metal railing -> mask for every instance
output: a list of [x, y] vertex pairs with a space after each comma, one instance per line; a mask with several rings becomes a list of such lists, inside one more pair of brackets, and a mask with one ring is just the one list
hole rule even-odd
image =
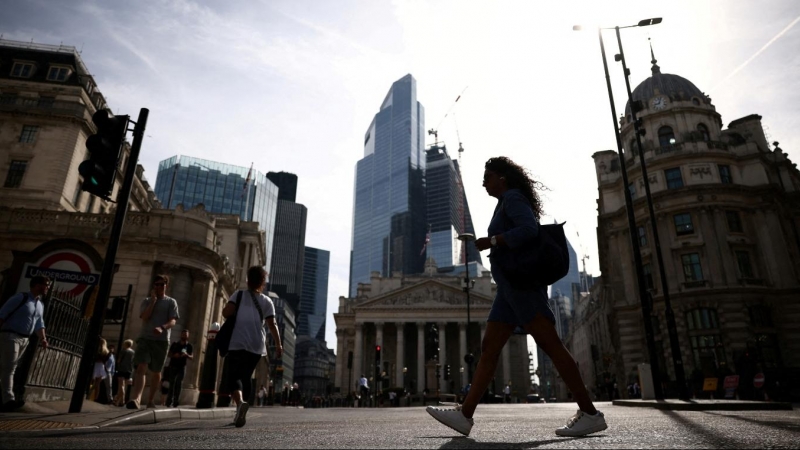
[[75, 295], [62, 291], [54, 291], [44, 301], [45, 307], [44, 318], [49, 346], [45, 348], [38, 347], [30, 367], [26, 386], [46, 387], [70, 390], [74, 388], [88, 328], [89, 320], [83, 315], [83, 295]]

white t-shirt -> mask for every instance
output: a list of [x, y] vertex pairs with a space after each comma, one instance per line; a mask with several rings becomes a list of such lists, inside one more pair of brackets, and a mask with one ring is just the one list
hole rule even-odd
[[[264, 323], [260, 321], [260, 316], [253, 300], [253, 293], [247, 290], [243, 290], [235, 325], [233, 330], [229, 347], [229, 351], [236, 350], [243, 350], [263, 356], [267, 354], [266, 345], [266, 331], [264, 327]], [[257, 294], [255, 298], [262, 310], [264, 319], [275, 316], [275, 309], [272, 300], [264, 294]], [[230, 297], [229, 301], [235, 304], [239, 290]]]

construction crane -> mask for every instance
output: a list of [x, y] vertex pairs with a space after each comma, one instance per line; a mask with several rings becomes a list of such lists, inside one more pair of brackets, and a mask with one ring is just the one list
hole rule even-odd
[[[462, 157], [464, 150], [463, 145], [461, 141], [457, 123], [455, 119], [455, 113], [452, 113], [459, 146], [458, 149], [458, 172], [456, 176], [459, 192], [459, 196], [457, 204], [457, 212], [459, 221], [461, 224], [461, 234], [466, 233], [467, 231], [465, 211], [465, 194], [463, 182], [461, 177]], [[443, 142], [440, 146], [438, 135], [438, 131], [443, 122], [451, 113], [458, 102], [461, 98], [468, 87], [467, 85], [457, 97], [435, 128], [428, 129], [428, 135], [434, 136], [434, 142], [429, 149], [444, 150], [446, 153], [446, 146]], [[465, 270], [468, 270], [467, 245], [467, 241], [462, 241], [462, 260], [465, 266]]]

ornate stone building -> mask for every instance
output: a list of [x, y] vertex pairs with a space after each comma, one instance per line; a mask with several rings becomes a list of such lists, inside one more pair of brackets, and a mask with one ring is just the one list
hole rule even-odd
[[[771, 150], [757, 114], [731, 121], [726, 129], [710, 98], [684, 77], [662, 73], [653, 60], [652, 75], [632, 91], [644, 128], [643, 147], [666, 273], [687, 378], [696, 369], [708, 377], [732, 371], [742, 375], [742, 385], [752, 385], [753, 371], [765, 371], [768, 387], [789, 376], [800, 368], [800, 330], [796, 325], [800, 307], [800, 172], [775, 143]], [[602, 302], [608, 302], [606, 319], [614, 351], [613, 373], [622, 381], [636, 364], [648, 361], [623, 190], [631, 190], [647, 286], [654, 301], [653, 322], [661, 370], [668, 381], [675, 379], [664, 311], [663, 295], [650, 226], [629, 104], [620, 124], [630, 185], [623, 186], [617, 152], [603, 151], [593, 154], [599, 187], [597, 230], [603, 289]]]
[[[420, 393], [427, 388], [432, 395], [439, 386], [441, 393], [456, 393], [467, 384], [468, 370], [463, 358], [470, 350], [475, 356], [476, 366], [488, 315], [496, 289], [489, 272], [484, 270], [480, 272], [470, 293], [470, 324], [468, 330], [466, 297], [461, 285], [463, 278], [449, 273], [440, 273], [433, 259], [429, 257], [423, 274], [410, 276], [395, 272], [392, 277], [382, 277], [374, 271], [368, 284], [359, 283], [356, 298], [340, 297], [339, 311], [335, 315], [337, 341], [335, 387], [342, 395], [355, 390], [356, 381], [363, 374], [369, 379], [374, 378], [376, 363], [380, 363], [381, 372], [386, 374], [381, 389], [404, 387], [411, 392]], [[489, 389], [500, 393], [506, 382], [511, 381], [516, 396], [524, 397], [530, 389], [527, 341], [525, 335], [514, 335], [503, 350], [494, 382]], [[437, 324], [439, 345], [438, 354], [426, 345], [430, 324]], [[437, 356], [441, 366], [451, 365], [452, 382], [444, 380], [444, 369], [440, 370], [440, 378], [436, 380], [434, 360]], [[376, 346], [381, 346], [381, 360], [376, 362]], [[376, 388], [376, 383], [372, 380], [369, 387]], [[352, 365], [347, 363], [352, 353]]]
[[[116, 205], [80, 191], [79, 164], [88, 157], [84, 140], [95, 131], [90, 117], [98, 109], [107, 106], [75, 48], [0, 40], [0, 182], [0, 303], [27, 287], [30, 277], [41, 272], [55, 278], [54, 295], [46, 301], [46, 320], [50, 345], [47, 350], [30, 346], [30, 372], [25, 375], [27, 401], [69, 398], [75, 384], [88, 318], [94, 300], [92, 293], [99, 280]], [[237, 215], [209, 215], [202, 205], [189, 209], [163, 210], [143, 176], [143, 167], [137, 166], [129, 208], [117, 256], [111, 296], [126, 296], [130, 286], [131, 295], [124, 323], [104, 325], [103, 336], [111, 343], [137, 336], [140, 330], [139, 308], [142, 300], [149, 295], [154, 275], [165, 272], [171, 279], [167, 294], [177, 299], [181, 316], [172, 332], [172, 340], [177, 340], [182, 329], [189, 328], [195, 352], [195, 360], [188, 365], [181, 402], [195, 403], [206, 345], [206, 332], [213, 322], [221, 322], [221, 309], [234, 290], [245, 285], [246, 267], [266, 264], [265, 237], [255, 222], [242, 222]], [[114, 194], [118, 191], [128, 160], [129, 146], [124, 144]], [[146, 140], [141, 151], [147, 152]]]

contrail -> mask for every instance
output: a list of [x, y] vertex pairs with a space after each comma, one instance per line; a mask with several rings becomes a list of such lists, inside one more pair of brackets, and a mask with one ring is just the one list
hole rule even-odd
[[726, 81], [734, 76], [758, 56], [772, 44], [786, 33], [796, 24], [800, 21], [800, 15], [790, 23], [790, 24], [777, 34], [753, 55], [724, 78], [714, 86], [711, 91], [715, 90], [720, 86], [726, 82]]

